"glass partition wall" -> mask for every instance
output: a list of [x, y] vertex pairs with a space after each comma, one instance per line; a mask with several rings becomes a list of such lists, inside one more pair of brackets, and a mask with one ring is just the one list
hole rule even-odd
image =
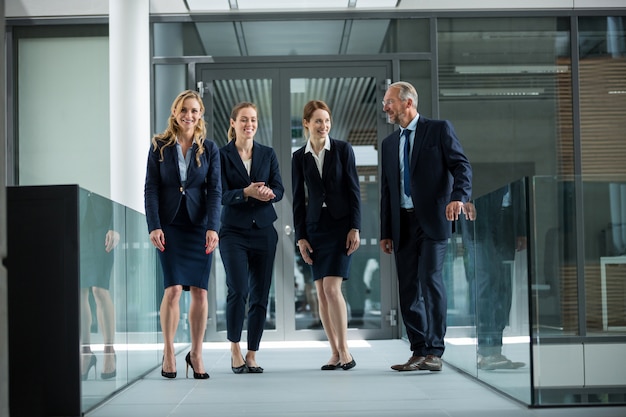
[[624, 356], [626, 328], [625, 256], [623, 222], [626, 211], [626, 175], [588, 175], [556, 177], [540, 176], [533, 178], [534, 247], [531, 254], [533, 261], [533, 275], [531, 291], [532, 305], [534, 375], [535, 402], [542, 405], [553, 405], [572, 403], [594, 404], [599, 403], [624, 403], [626, 399], [626, 376], [623, 371], [626, 361]]
[[145, 216], [93, 192], [79, 188], [80, 276], [80, 347], [82, 410], [86, 411], [151, 370], [160, 363], [162, 346], [159, 342], [158, 303], [162, 294], [162, 285], [159, 281], [156, 253], [148, 238]]
[[[567, 17], [438, 19], [439, 83], [439, 117], [452, 120], [474, 168], [474, 204], [478, 212], [475, 222], [460, 221], [449, 247], [448, 281], [450, 315], [446, 357], [449, 362], [524, 403], [535, 406], [624, 403], [626, 399], [626, 378], [621, 370], [626, 366], [624, 320], [626, 316], [623, 287], [623, 179], [626, 156], [624, 145], [626, 98], [624, 17], [578, 17], [579, 45], [572, 44], [572, 21]], [[493, 224], [502, 221], [503, 212], [490, 213], [486, 221], [480, 212], [489, 213], [487, 201], [502, 201], [503, 187], [512, 187], [520, 177], [529, 178], [528, 190], [521, 202], [514, 198], [507, 202], [524, 214], [515, 221], [515, 252], [504, 257], [513, 239], [504, 237], [507, 227]], [[494, 339], [491, 320], [499, 310], [503, 330], [500, 362], [485, 362], [484, 343]], [[486, 291], [481, 286], [496, 272], [502, 279]], [[491, 235], [497, 244], [493, 247], [484, 237]], [[474, 238], [468, 240], [466, 222]], [[467, 261], [467, 253], [475, 253], [473, 261]], [[500, 295], [510, 293], [510, 304]], [[580, 119], [575, 111], [577, 102], [580, 106]]]
[[450, 363], [505, 393], [527, 404], [532, 404], [531, 382], [531, 327], [529, 321], [528, 226], [526, 181], [522, 179], [508, 184], [482, 196], [465, 205], [469, 218], [462, 216], [456, 223], [456, 230], [449, 244], [446, 266], [444, 273], [449, 289], [454, 288], [448, 293], [449, 313], [454, 312], [455, 321], [449, 321], [445, 359]]

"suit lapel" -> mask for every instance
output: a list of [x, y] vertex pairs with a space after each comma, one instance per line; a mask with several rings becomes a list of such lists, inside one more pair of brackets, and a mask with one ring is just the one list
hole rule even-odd
[[332, 146], [334, 145], [332, 141], [329, 136], [328, 140], [330, 141], [330, 149], [325, 153], [324, 160], [324, 164], [322, 168], [323, 175], [322, 176], [322, 181], [327, 181], [331, 179], [329, 176], [330, 174], [331, 167], [334, 166], [337, 157], [336, 152], [336, 146]]
[[165, 149], [164, 161], [167, 157], [169, 159], [174, 171], [176, 176], [180, 182], [182, 182], [178, 162], [178, 145], [174, 144], [173, 146], [170, 146]]
[[321, 178], [318, 170], [316, 162], [312, 153], [305, 151], [303, 161], [304, 159], [304, 170], [306, 174], [310, 176], [310, 178], [321, 182]]
[[399, 128], [392, 139], [391, 146], [395, 151], [391, 154], [395, 155], [391, 162], [391, 166], [397, 177], [398, 185], [400, 182], [400, 165], [399, 161], [400, 143], [401, 130]]
[[420, 116], [418, 119], [415, 134], [414, 136], [413, 149], [411, 156], [411, 173], [415, 170], [419, 152], [424, 142], [423, 139], [426, 131], [425, 120]]
[[261, 149], [257, 144], [253, 142], [253, 147], [251, 167], [250, 172], [249, 179], [255, 181], [259, 178], [257, 174], [259, 167], [263, 166], [265, 157]]
[[245, 182], [250, 182], [250, 177], [247, 172], [235, 145], [234, 141], [230, 141], [228, 145], [227, 150], [227, 156], [231, 162], [232, 165]]

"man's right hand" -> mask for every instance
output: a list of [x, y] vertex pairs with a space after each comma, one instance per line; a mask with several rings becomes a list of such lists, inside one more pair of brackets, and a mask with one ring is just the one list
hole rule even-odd
[[387, 254], [391, 254], [393, 250], [393, 243], [392, 239], [381, 239], [380, 242], [380, 246], [382, 251]]

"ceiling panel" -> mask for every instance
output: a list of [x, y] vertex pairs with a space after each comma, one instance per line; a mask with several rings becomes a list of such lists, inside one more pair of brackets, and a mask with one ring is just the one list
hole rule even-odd
[[[227, 11], [231, 10], [229, 0], [186, 0], [190, 12], [214, 11]], [[184, 3], [184, 1], [180, 0], [180, 1]]]
[[261, 1], [257, 0], [236, 0], [240, 11], [250, 9], [256, 10], [267, 9], [279, 10], [300, 9], [330, 9], [347, 8], [348, 6], [349, 0], [265, 0]]
[[391, 20], [356, 20], [352, 21], [351, 29], [349, 34], [347, 54], [367, 54], [378, 53], [382, 48], [383, 43], [386, 38], [387, 33]]
[[401, 0], [262, 0], [187, 0], [190, 12], [227, 11], [233, 9], [241, 11], [267, 11], [274, 10], [287, 11], [310, 10], [318, 11], [348, 9], [348, 8], [365, 9], [394, 9]]
[[193, 45], [194, 41], [199, 40], [203, 51], [195, 54], [214, 56], [295, 56], [360, 54], [364, 55], [380, 53], [389, 29], [390, 20], [369, 20], [343, 20], [263, 21], [207, 22], [193, 23], [196, 35], [186, 40], [187, 45]]
[[317, 21], [312, 23], [303, 24], [303, 22], [243, 22], [242, 27], [249, 55], [335, 55], [339, 52], [344, 21]]

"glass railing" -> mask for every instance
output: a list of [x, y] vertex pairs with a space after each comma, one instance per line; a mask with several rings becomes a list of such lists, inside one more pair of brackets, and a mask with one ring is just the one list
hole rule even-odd
[[162, 294], [162, 280], [154, 248], [149, 241], [144, 215], [84, 189], [79, 188], [80, 271], [80, 310], [81, 324], [80, 341], [81, 345], [82, 411], [87, 411], [113, 394], [157, 367], [161, 362], [162, 346], [160, 342], [159, 305]]
[[526, 188], [524, 179], [501, 187], [465, 205], [472, 217], [468, 220], [461, 216], [449, 245], [446, 278], [448, 282], [449, 314], [446, 356], [447, 361], [503, 392], [525, 403], [531, 403], [530, 368], [530, 349], [527, 260], [528, 255], [527, 242]]
[[535, 403], [542, 405], [579, 404], [607, 404], [626, 403], [626, 337], [626, 227], [626, 176], [611, 176], [532, 177], [532, 195], [531, 204], [534, 221], [533, 276], [531, 292], [533, 333]]
[[622, 404], [626, 402], [626, 373], [621, 371], [626, 365], [626, 239], [626, 178], [588, 177], [559, 177], [549, 176], [518, 180], [473, 200], [476, 215], [474, 220], [459, 219], [449, 244], [445, 275], [448, 292], [448, 327], [445, 358], [447, 362], [521, 402], [534, 406], [581, 404]]

